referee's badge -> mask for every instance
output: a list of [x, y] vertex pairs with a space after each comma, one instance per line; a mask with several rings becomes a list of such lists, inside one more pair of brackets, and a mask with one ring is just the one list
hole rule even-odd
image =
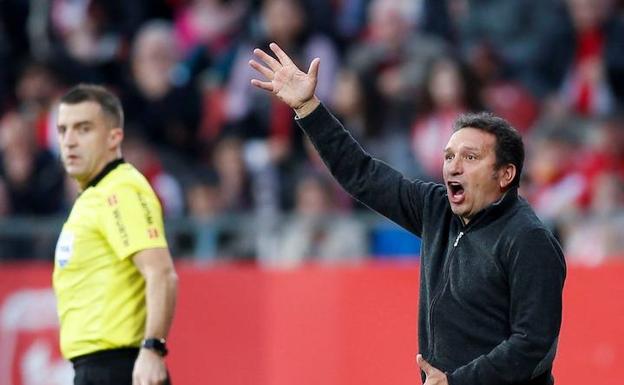
[[61, 233], [57, 242], [55, 253], [55, 259], [59, 267], [64, 268], [68, 264], [73, 252], [74, 234], [70, 231], [64, 229]]

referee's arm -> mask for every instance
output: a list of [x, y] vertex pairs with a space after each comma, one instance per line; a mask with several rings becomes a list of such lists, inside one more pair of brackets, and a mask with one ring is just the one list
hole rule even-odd
[[[170, 254], [167, 248], [153, 248], [139, 251], [133, 257], [133, 261], [145, 279], [146, 285], [146, 297], [147, 315], [144, 338], [166, 338], [171, 325], [174, 312], [177, 290], [177, 277]], [[135, 385], [154, 385], [164, 383], [167, 373], [163, 358], [154, 351], [147, 349], [141, 349], [134, 368], [133, 379]]]

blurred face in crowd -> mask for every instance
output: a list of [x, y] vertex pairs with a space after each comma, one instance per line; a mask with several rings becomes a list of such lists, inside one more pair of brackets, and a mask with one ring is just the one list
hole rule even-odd
[[175, 65], [177, 58], [177, 50], [173, 33], [173, 29], [165, 25], [151, 25], [140, 31], [135, 40], [132, 61], [132, 68], [134, 77], [139, 88], [144, 95], [151, 99], [158, 99], [167, 93], [171, 87], [170, 76], [171, 71]]
[[296, 209], [299, 214], [312, 217], [326, 214], [331, 207], [329, 193], [324, 185], [313, 178], [306, 178], [297, 185], [296, 198]]
[[337, 75], [334, 91], [334, 108], [342, 117], [355, 117], [361, 112], [362, 100], [363, 99], [362, 90], [357, 76], [354, 71], [342, 70]]
[[24, 117], [18, 113], [14, 112], [9, 112], [0, 122], [0, 149], [5, 156], [1, 157], [4, 169], [4, 178], [15, 186], [27, 185], [35, 169], [35, 161], [36, 145], [34, 137], [34, 127], [26, 121]]
[[190, 187], [187, 192], [186, 197], [187, 195], [188, 212], [191, 217], [201, 219], [206, 219], [218, 216], [222, 209], [222, 204], [221, 193], [218, 186], [202, 183]]
[[463, 92], [463, 82], [457, 64], [450, 60], [441, 60], [436, 63], [432, 69], [431, 78], [428, 85], [434, 104], [439, 108], [457, 108], [462, 104]]
[[370, 2], [368, 11], [369, 25], [370, 32], [373, 39], [393, 49], [398, 49], [406, 40], [410, 35], [414, 2], [410, 0], [406, 1], [388, 0], [375, 0]]
[[444, 159], [443, 174], [449, 200], [453, 213], [461, 217], [466, 224], [481, 210], [500, 199], [511, 183], [516, 173], [515, 166], [508, 164], [496, 170], [496, 137], [492, 134], [482, 130], [468, 127], [456, 131], [451, 137], [444, 152]]
[[572, 19], [575, 26], [578, 31], [584, 31], [599, 26], [605, 18], [607, 14], [608, 5], [605, 0], [568, 0], [567, 2]]
[[100, 105], [90, 100], [75, 104], [67, 104], [63, 103], [59, 106], [57, 126], [63, 165], [68, 174], [80, 184], [82, 189], [103, 169], [105, 165], [121, 155], [120, 147], [123, 136], [123, 130], [118, 127], [114, 127], [110, 119], [105, 116]]
[[35, 64], [30, 64], [24, 71], [18, 80], [16, 87], [16, 93], [19, 99], [25, 103], [30, 105], [34, 104], [46, 107], [55, 95], [57, 85], [56, 80], [50, 71], [46, 67]]
[[237, 183], [242, 183], [246, 172], [243, 154], [243, 144], [240, 138], [227, 138], [219, 142], [214, 151], [213, 156], [213, 160], [216, 171], [226, 184]]
[[528, 170], [532, 184], [538, 186], [542, 186], [550, 184], [556, 181], [560, 176], [564, 174], [569, 165], [571, 160], [570, 156], [576, 153], [575, 150], [565, 143], [559, 141], [547, 139], [542, 139], [533, 144], [532, 151], [532, 155], [529, 159], [528, 166]]
[[305, 21], [301, 7], [297, 0], [270, 0], [264, 2], [262, 13], [267, 34], [271, 39], [276, 41], [280, 46], [288, 46], [294, 41], [305, 26]]

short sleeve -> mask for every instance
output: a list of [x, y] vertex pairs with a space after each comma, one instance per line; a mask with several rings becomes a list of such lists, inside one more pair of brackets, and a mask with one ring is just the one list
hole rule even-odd
[[161, 205], [154, 193], [131, 185], [122, 185], [106, 193], [103, 197], [102, 213], [100, 217], [100, 224], [102, 232], [116, 255], [120, 260], [133, 255], [137, 252], [145, 249], [167, 247], [164, 229]]

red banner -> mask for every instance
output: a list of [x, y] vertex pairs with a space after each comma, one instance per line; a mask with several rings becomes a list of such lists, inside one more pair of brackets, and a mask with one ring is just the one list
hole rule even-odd
[[[280, 271], [231, 266], [204, 268], [187, 264], [179, 264], [180, 292], [176, 316], [170, 338], [171, 353], [168, 363], [175, 384], [264, 385], [340, 385], [417, 384], [421, 382], [415, 361], [418, 284], [418, 266], [413, 264], [387, 262], [340, 268], [310, 267]], [[556, 383], [567, 385], [591, 383], [597, 379], [605, 385], [619, 385], [624, 375], [624, 283], [624, 264], [612, 264], [593, 268], [569, 267], [565, 290], [564, 320], [555, 367]], [[27, 265], [0, 265], [0, 385], [58, 385], [71, 383], [72, 369], [59, 355], [57, 343], [58, 336], [53, 296], [50, 287], [51, 266]]]

